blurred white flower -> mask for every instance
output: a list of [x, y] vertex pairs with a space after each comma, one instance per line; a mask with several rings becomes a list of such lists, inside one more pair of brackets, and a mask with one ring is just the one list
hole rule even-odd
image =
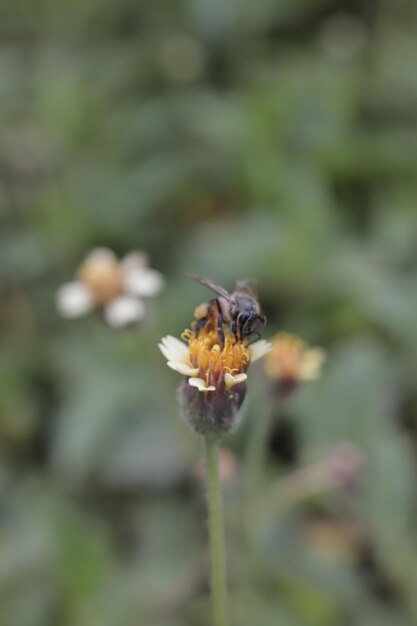
[[56, 297], [57, 307], [62, 316], [69, 318], [76, 318], [85, 315], [94, 309], [101, 309], [105, 319], [109, 325], [115, 328], [121, 328], [141, 320], [145, 317], [146, 310], [144, 299], [156, 296], [163, 289], [164, 281], [162, 274], [149, 267], [146, 255], [141, 252], [133, 252], [120, 261], [111, 250], [106, 248], [96, 248], [88, 254], [76, 273], [76, 280], [63, 285], [58, 289]]

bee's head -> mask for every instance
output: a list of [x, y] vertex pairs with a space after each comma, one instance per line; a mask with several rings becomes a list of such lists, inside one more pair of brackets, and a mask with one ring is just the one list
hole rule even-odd
[[252, 313], [245, 318], [240, 320], [241, 324], [240, 329], [243, 337], [249, 337], [254, 334], [259, 334], [264, 327], [266, 323], [266, 318], [263, 314], [259, 313]]

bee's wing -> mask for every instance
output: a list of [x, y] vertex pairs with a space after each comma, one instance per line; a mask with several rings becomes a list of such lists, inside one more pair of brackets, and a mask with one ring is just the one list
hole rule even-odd
[[198, 276], [192, 273], [187, 272], [186, 275], [196, 281], [205, 286], [219, 295], [229, 301], [231, 297], [229, 292], [227, 290], [208, 279]]
[[259, 282], [254, 279], [241, 279], [236, 282], [236, 291], [240, 291], [248, 294], [257, 300], [259, 291]]

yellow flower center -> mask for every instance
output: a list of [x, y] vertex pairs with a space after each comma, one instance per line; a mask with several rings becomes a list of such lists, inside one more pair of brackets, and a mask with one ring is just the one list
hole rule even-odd
[[92, 258], [85, 261], [78, 270], [77, 277], [90, 288], [94, 296], [95, 302], [98, 306], [102, 306], [113, 300], [123, 293], [123, 277], [121, 265], [116, 259], [106, 258]]
[[188, 341], [189, 349], [188, 357], [191, 366], [199, 369], [199, 376], [209, 384], [215, 385], [223, 377], [226, 372], [233, 375], [246, 372], [250, 363], [251, 351], [248, 347], [246, 338], [240, 340], [225, 326], [223, 330], [224, 338], [220, 336], [215, 312], [208, 315], [205, 325], [198, 331], [194, 328], [185, 330], [182, 336]]

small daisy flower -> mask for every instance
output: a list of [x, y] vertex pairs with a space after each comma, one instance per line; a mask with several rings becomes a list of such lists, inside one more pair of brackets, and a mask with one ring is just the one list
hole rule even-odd
[[91, 251], [86, 257], [76, 273], [76, 280], [63, 285], [59, 289], [56, 297], [58, 310], [64, 317], [75, 318], [83, 316], [95, 309], [101, 310], [105, 319], [110, 326], [120, 328], [141, 320], [145, 315], [145, 308], [144, 299], [157, 295], [163, 287], [164, 282], [161, 274], [157, 271], [148, 267], [146, 255], [140, 252], [131, 253], [120, 261], [110, 249], [104, 248], [98, 248]]
[[297, 336], [285, 333], [278, 333], [271, 341], [272, 347], [265, 361], [264, 368], [267, 377], [277, 382], [282, 389], [292, 390], [297, 383], [305, 381], [312, 381], [318, 379], [321, 374], [322, 367], [326, 357], [324, 350], [320, 348], [308, 348], [304, 342]]
[[204, 435], [218, 435], [226, 433], [237, 424], [240, 410], [246, 395], [247, 387], [247, 372], [250, 364], [263, 357], [272, 348], [266, 340], [260, 340], [249, 346], [246, 338], [240, 340], [225, 326], [220, 336], [215, 311], [208, 315], [206, 323], [198, 332], [194, 329], [187, 329], [182, 335], [183, 341], [171, 336], [164, 337], [158, 346], [167, 360], [167, 365], [184, 376], [186, 380], [179, 389], [180, 402], [185, 416], [197, 432]]

